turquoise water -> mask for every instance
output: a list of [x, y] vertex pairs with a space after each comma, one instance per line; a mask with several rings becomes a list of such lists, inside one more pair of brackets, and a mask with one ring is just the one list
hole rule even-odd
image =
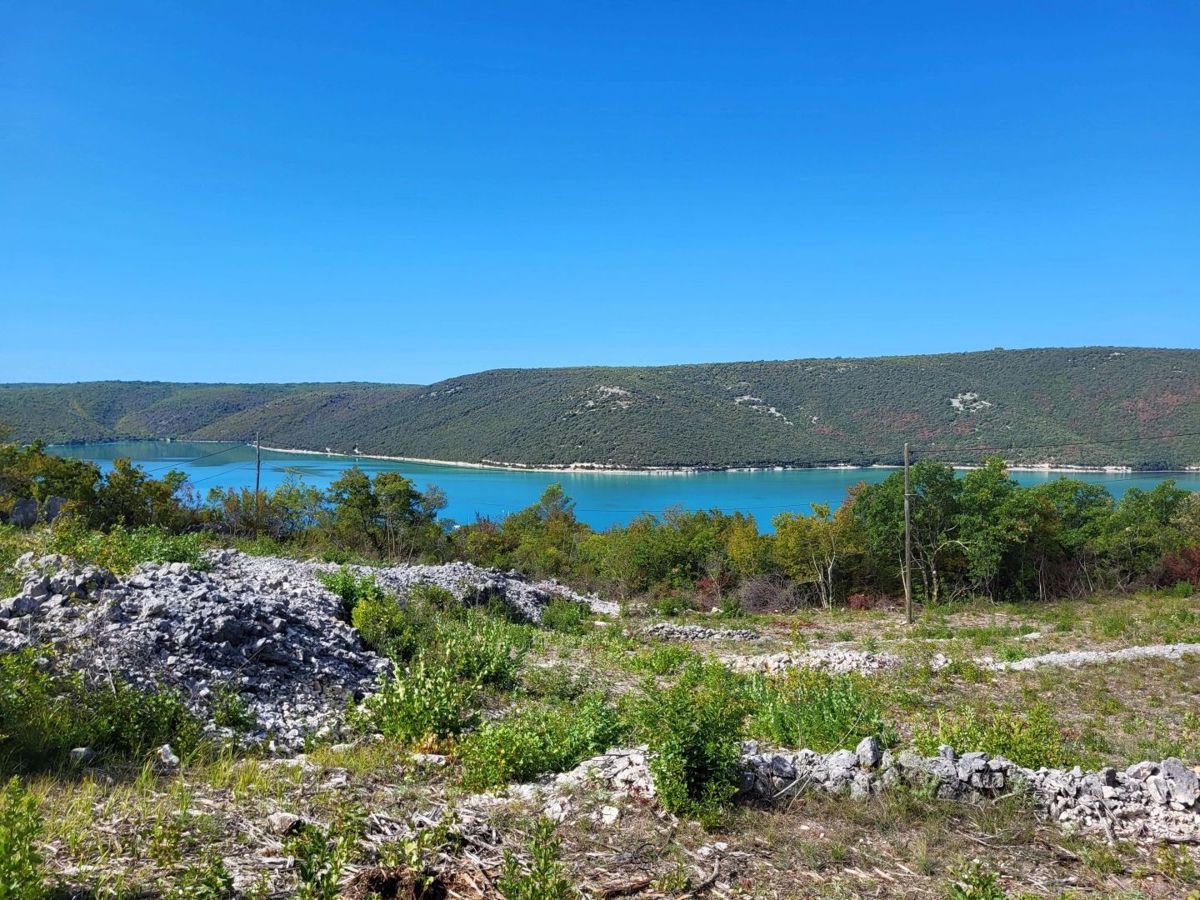
[[[596, 529], [629, 521], [643, 511], [658, 513], [672, 506], [754, 513], [761, 527], [768, 528], [771, 517], [784, 510], [808, 511], [811, 503], [839, 504], [849, 487], [861, 481], [879, 482], [891, 472], [883, 469], [815, 469], [680, 473], [587, 473], [533, 472], [469, 468], [441, 465], [263, 451], [262, 488], [272, 489], [290, 475], [318, 488], [325, 488], [354, 462], [367, 472], [399, 471], [423, 488], [433, 483], [445, 492], [449, 504], [442, 516], [461, 522], [473, 521], [477, 515], [499, 518], [533, 503], [548, 484], [558, 481], [576, 502], [578, 517]], [[212, 487], [254, 486], [254, 449], [242, 444], [140, 441], [51, 447], [59, 455], [91, 460], [107, 470], [115, 458], [127, 457], [157, 475], [173, 468], [185, 472], [202, 496]], [[1200, 472], [1168, 475], [1084, 473], [1074, 477], [1106, 485], [1116, 495], [1133, 486], [1149, 488], [1169, 477], [1190, 490], [1200, 490]], [[1061, 475], [1023, 472], [1014, 475], [1024, 485], [1036, 484]]]

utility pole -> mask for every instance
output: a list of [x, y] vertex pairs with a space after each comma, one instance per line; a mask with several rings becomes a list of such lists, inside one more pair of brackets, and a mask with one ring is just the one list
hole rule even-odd
[[911, 536], [911, 492], [909, 462], [909, 444], [905, 441], [903, 451], [905, 550], [903, 580], [905, 595], [905, 609], [907, 623], [911, 625], [914, 621], [912, 593], [912, 559]]
[[260, 489], [261, 467], [261, 447], [259, 433], [260, 432], [256, 431], [255, 442], [256, 455], [255, 482], [255, 536], [258, 536], [259, 528], [259, 524], [261, 520], [261, 496]]

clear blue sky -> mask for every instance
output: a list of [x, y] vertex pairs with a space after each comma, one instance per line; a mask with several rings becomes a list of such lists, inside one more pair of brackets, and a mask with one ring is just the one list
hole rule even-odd
[[490, 367], [759, 359], [1093, 343], [1200, 346], [1200, 3], [1131, 2], [595, 3], [6, 2], [0, 3], [0, 381], [97, 379], [426, 381]]

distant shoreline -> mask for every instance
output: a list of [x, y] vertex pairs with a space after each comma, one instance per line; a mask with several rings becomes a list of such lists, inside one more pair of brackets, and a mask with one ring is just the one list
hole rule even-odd
[[[625, 467], [617, 465], [589, 463], [528, 465], [487, 460], [479, 462], [452, 461], [429, 458], [305, 449], [262, 445], [260, 449], [277, 453], [350, 459], [365, 459], [473, 469], [556, 474], [675, 475], [692, 475], [711, 472], [749, 473], [754, 472], [815, 470], [834, 471], [900, 470], [902, 466], [894, 464], [850, 464], [731, 466], [689, 466]], [[1070, 466], [1045, 464], [1008, 465], [1009, 471], [1016, 472], [1056, 474], [1098, 474], [1193, 475], [1200, 471], [1200, 466], [1177, 469], [1138, 469], [1131, 466]], [[241, 444], [253, 447], [252, 442], [186, 439], [121, 438], [93, 441], [76, 441], [47, 445], [52, 447], [142, 441], [168, 444], [178, 442], [214, 444]], [[967, 471], [978, 469], [978, 465], [952, 465], [953, 469]]]

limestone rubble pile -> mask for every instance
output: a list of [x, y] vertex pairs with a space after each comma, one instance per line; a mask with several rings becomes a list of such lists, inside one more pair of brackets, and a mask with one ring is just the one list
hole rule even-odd
[[1100, 832], [1112, 839], [1200, 842], [1200, 776], [1174, 757], [1160, 762], [1142, 761], [1122, 771], [1108, 768], [1095, 772], [1046, 768], [1029, 769], [1004, 758], [980, 752], [956, 753], [952, 748], [942, 747], [937, 757], [923, 757], [907, 749], [895, 754], [882, 750], [874, 738], [866, 738], [855, 751], [842, 750], [823, 755], [806, 749], [798, 752], [760, 752], [752, 742], [744, 748], [744, 794], [773, 801], [808, 789], [847, 793], [852, 797], [868, 797], [896, 784], [931, 787], [939, 798], [972, 801], [1027, 789], [1052, 820], [1067, 830]]
[[740, 640], [747, 641], [761, 639], [761, 633], [751, 629], [714, 629], [692, 624], [679, 624], [668, 622], [658, 622], [644, 629], [646, 635], [667, 640], [694, 641], [721, 640]]
[[[866, 738], [853, 750], [840, 750], [825, 754], [808, 751], [762, 750], [756, 742], [746, 742], [742, 747], [743, 798], [776, 803], [805, 792], [822, 791], [861, 800], [901, 785], [931, 790], [936, 797], [950, 801], [973, 802], [1025, 790], [1048, 818], [1065, 830], [1099, 833], [1112, 840], [1200, 843], [1200, 775], [1175, 758], [1155, 762], [1143, 761], [1122, 770], [1108, 768], [1093, 772], [1045, 768], [1030, 769], [998, 756], [977, 752], [958, 753], [944, 746], [935, 757], [924, 757], [908, 749], [897, 753], [883, 749], [876, 738]], [[510, 787], [503, 796], [542, 799], [545, 813], [561, 820], [571, 809], [570, 790], [583, 784], [600, 783], [616, 797], [652, 798], [655, 793], [646, 747], [614, 750], [585, 761], [569, 772], [543, 779], [539, 784]]]
[[[98, 683], [117, 677], [139, 687], [165, 687], [179, 690], [200, 716], [211, 717], [213, 693], [218, 685], [234, 689], [258, 723], [249, 738], [271, 740], [281, 749], [298, 749], [309, 734], [334, 732], [340, 727], [348, 701], [374, 691], [392, 663], [366, 648], [346, 618], [343, 601], [323, 586], [317, 575], [334, 566], [218, 550], [208, 553], [205, 571], [181, 563], [145, 564], [123, 580], [102, 567], [77, 565], [62, 556], [25, 557], [17, 564], [26, 573], [19, 594], [0, 603], [0, 654], [28, 646], [52, 648], [53, 664], [63, 671], [78, 671]], [[585, 603], [588, 599], [551, 583], [531, 584], [512, 574], [456, 563], [448, 566], [398, 566], [374, 570], [381, 583], [400, 592], [419, 582], [442, 585], [467, 604], [492, 599], [507, 602], [534, 620], [552, 596], [563, 595]]]
[[723, 660], [733, 671], [775, 674], [794, 668], [814, 668], [837, 674], [855, 672], [868, 675], [899, 666], [900, 658], [888, 653], [859, 650], [846, 647], [830, 646], [807, 650], [787, 651], [773, 654], [753, 655], [723, 656]]

